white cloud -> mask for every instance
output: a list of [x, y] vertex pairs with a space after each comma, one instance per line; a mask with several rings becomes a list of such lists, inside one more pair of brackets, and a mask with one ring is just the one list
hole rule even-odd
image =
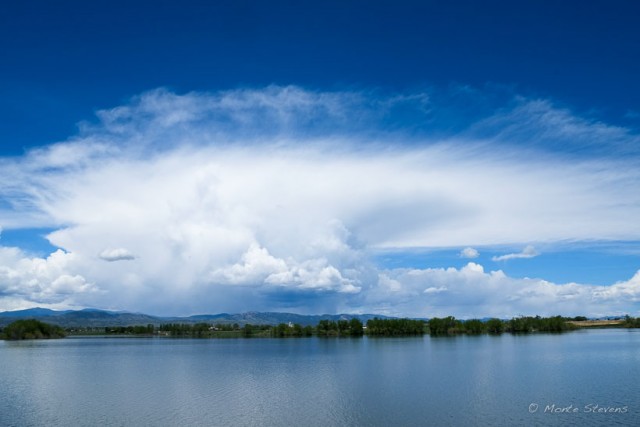
[[535, 257], [539, 255], [539, 253], [533, 246], [529, 245], [524, 248], [522, 252], [517, 253], [513, 253], [497, 256], [492, 257], [492, 260], [497, 262], [500, 261], [505, 261], [513, 259], [526, 259]]
[[335, 291], [345, 293], [356, 293], [360, 291], [354, 280], [344, 278], [339, 270], [329, 264], [325, 258], [305, 260], [302, 264], [289, 257], [287, 261], [271, 256], [267, 250], [254, 243], [249, 248], [242, 256], [240, 262], [215, 270], [211, 275], [211, 282], [222, 284], [253, 286], [274, 285], [308, 290]]
[[517, 96], [514, 107], [507, 110], [503, 109], [471, 126], [470, 133], [476, 135], [482, 135], [486, 138], [504, 141], [525, 143], [529, 145], [542, 147], [553, 144], [555, 150], [576, 153], [596, 153], [600, 156], [639, 154], [640, 137], [623, 127], [609, 125], [597, 120], [580, 117], [573, 114], [567, 109], [557, 108], [548, 100], [532, 100]]
[[134, 260], [135, 256], [131, 252], [124, 248], [116, 248], [114, 249], [106, 249], [101, 252], [99, 256], [103, 260], [111, 262], [123, 260]]
[[[640, 271], [629, 280], [608, 286], [597, 286], [573, 283], [557, 284], [539, 279], [523, 279], [509, 277], [499, 270], [486, 273], [481, 265], [470, 263], [460, 269], [396, 269], [383, 272], [377, 285], [368, 292], [367, 305], [376, 311], [394, 315], [409, 313], [426, 317], [454, 315], [460, 318], [467, 318], [493, 316], [504, 318], [521, 315], [591, 315], [595, 316], [630, 313], [638, 315], [637, 303], [640, 299]], [[395, 287], [394, 292], [388, 292], [386, 288], [389, 281], [393, 281]]]
[[622, 300], [631, 303], [640, 302], [640, 271], [638, 271], [629, 281], [619, 282], [611, 286], [603, 286], [595, 288], [593, 295], [595, 299], [614, 303]]
[[[459, 256], [475, 259], [478, 251], [466, 245], [500, 245], [535, 241], [640, 240], [640, 192], [640, 168], [634, 167], [635, 158], [571, 157], [545, 152], [538, 157], [519, 145], [526, 132], [512, 132], [512, 123], [522, 123], [528, 111], [536, 116], [527, 126], [544, 127], [545, 139], [565, 135], [600, 143], [613, 135], [619, 146], [627, 146], [637, 138], [624, 130], [577, 119], [547, 104], [516, 108], [479, 125], [464, 134], [435, 141], [425, 133], [403, 134], [403, 120], [411, 109], [411, 122], [438, 108], [426, 94], [383, 97], [357, 92], [312, 92], [296, 87], [271, 87], [262, 89], [179, 95], [161, 89], [143, 94], [126, 105], [100, 112], [98, 123], [83, 124], [81, 134], [65, 142], [32, 150], [22, 157], [0, 158], [0, 226], [6, 228], [53, 227], [47, 239], [61, 249], [45, 259], [18, 255], [0, 261], [0, 290], [13, 307], [26, 301], [77, 304], [173, 314], [295, 307], [301, 311], [378, 310], [408, 309], [404, 315], [426, 315], [429, 304], [447, 299], [452, 315], [483, 298], [502, 305], [505, 311], [525, 308], [523, 290], [512, 283], [527, 284], [532, 300], [545, 291], [558, 301], [570, 295], [559, 291], [588, 289], [577, 285], [530, 285], [471, 264], [460, 270], [377, 271], [368, 254], [381, 248], [399, 250], [418, 247], [466, 247]], [[622, 306], [623, 287], [618, 286], [609, 307]], [[533, 248], [497, 259], [532, 257], [537, 254]], [[488, 139], [476, 137], [488, 128], [505, 131]], [[486, 141], [518, 139], [497, 149]], [[460, 285], [450, 282], [450, 277], [467, 278]], [[136, 262], [106, 263], [136, 258]]]
[[459, 257], [464, 258], [472, 259], [476, 258], [479, 256], [479, 252], [475, 249], [470, 247], [468, 247], [460, 251]]
[[81, 274], [74, 274], [80, 263], [75, 255], [59, 250], [53, 253], [46, 258], [30, 257], [17, 248], [0, 246], [0, 296], [14, 299], [30, 301], [40, 304], [62, 304], [66, 306], [73, 306], [76, 302], [82, 300], [84, 294], [93, 294], [98, 291], [97, 287], [90, 283]]
[[439, 286], [441, 287], [429, 287], [423, 291], [423, 293], [428, 294], [438, 293], [447, 291], [448, 289], [448, 288], [444, 286]]

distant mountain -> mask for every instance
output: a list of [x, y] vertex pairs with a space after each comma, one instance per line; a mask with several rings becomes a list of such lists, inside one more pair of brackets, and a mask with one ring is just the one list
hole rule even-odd
[[93, 327], [116, 326], [128, 326], [154, 324], [155, 325], [163, 323], [159, 318], [152, 316], [141, 314], [122, 312], [124, 313], [98, 310], [83, 310], [79, 311], [73, 311], [59, 316], [46, 318], [48, 321], [66, 327]]
[[31, 318], [65, 327], [99, 327], [114, 326], [157, 325], [165, 323], [212, 323], [231, 324], [236, 323], [242, 326], [247, 323], [254, 324], [266, 324], [275, 325], [281, 323], [297, 323], [304, 326], [309, 325], [314, 326], [321, 320], [349, 320], [356, 317], [364, 323], [368, 320], [375, 317], [382, 318], [388, 318], [384, 316], [371, 314], [302, 315], [291, 313], [265, 312], [250, 312], [235, 314], [222, 313], [218, 314], [205, 314], [186, 317], [160, 317], [137, 313], [121, 312], [93, 309], [58, 311], [41, 308], [34, 308], [25, 310], [0, 312], [0, 326], [4, 326], [18, 319]]
[[67, 313], [70, 311], [57, 311], [44, 308], [37, 307], [29, 309], [13, 311], [0, 312], [0, 317], [21, 318], [48, 317]]

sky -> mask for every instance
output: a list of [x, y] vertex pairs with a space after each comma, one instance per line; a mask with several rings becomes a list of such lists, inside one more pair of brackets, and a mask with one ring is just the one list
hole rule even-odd
[[27, 1], [0, 7], [0, 311], [42, 307], [57, 309], [97, 308], [169, 315], [256, 311], [296, 312], [301, 314], [366, 313], [414, 317], [455, 316], [459, 318], [530, 315], [640, 316], [640, 48], [639, 5], [633, 1], [309, 1], [92, 1]]

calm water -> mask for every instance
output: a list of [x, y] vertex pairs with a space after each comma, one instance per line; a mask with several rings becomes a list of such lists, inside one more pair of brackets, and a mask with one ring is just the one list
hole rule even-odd
[[[48, 341], [0, 342], [0, 425], [5, 426], [235, 426], [458, 426], [475, 425], [498, 426], [529, 425], [640, 425], [640, 330], [593, 330], [554, 335], [455, 337], [451, 338], [343, 339], [188, 339], [87, 337]], [[556, 410], [577, 408], [577, 412], [550, 413], [553, 404]], [[596, 413], [597, 408], [610, 408], [622, 412]]]

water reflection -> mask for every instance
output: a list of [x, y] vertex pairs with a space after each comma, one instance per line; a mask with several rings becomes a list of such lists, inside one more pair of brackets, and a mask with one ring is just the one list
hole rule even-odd
[[[0, 342], [0, 425], [273, 425], [339, 426], [434, 425], [577, 425], [640, 424], [636, 402], [640, 401], [640, 388], [635, 381], [640, 373], [640, 333], [623, 330], [593, 330], [558, 335], [490, 336], [442, 338], [278, 339], [181, 340], [142, 338], [70, 338], [56, 341]], [[586, 414], [582, 409], [589, 404], [630, 406], [626, 414]], [[581, 407], [579, 414], [544, 414], [545, 406], [554, 404]], [[530, 414], [529, 406], [535, 403], [543, 409]]]

